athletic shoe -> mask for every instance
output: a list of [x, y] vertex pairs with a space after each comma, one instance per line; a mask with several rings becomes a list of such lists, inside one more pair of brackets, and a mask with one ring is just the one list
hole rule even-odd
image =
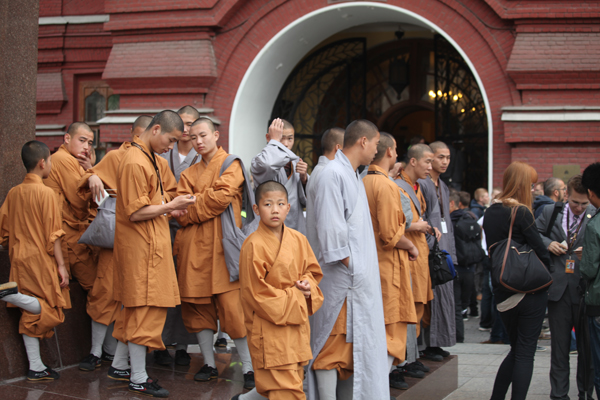
[[154, 362], [160, 365], [165, 366], [171, 365], [173, 363], [173, 359], [169, 353], [169, 351], [165, 349], [161, 351], [157, 350], [154, 351]]
[[239, 400], [239, 399], [241, 395], [242, 394], [236, 394], [238, 395], [234, 395], [230, 400]]
[[389, 383], [390, 387], [397, 389], [403, 390], [407, 390], [409, 386], [406, 382], [405, 383], [404, 377], [400, 370], [396, 369], [389, 374]]
[[218, 378], [218, 371], [217, 369], [212, 367], [207, 364], [205, 364], [200, 370], [199, 372], [195, 374], [194, 378], [195, 379], [193, 380], [206, 382], [207, 381]]
[[124, 370], [120, 370], [110, 366], [108, 370], [107, 376], [111, 379], [121, 381], [129, 381], [130, 379], [131, 371], [130, 369]]
[[424, 378], [425, 374], [424, 372], [411, 366], [410, 364], [407, 364], [403, 366], [398, 366], [397, 369], [400, 370], [403, 375], [414, 378], [418, 378], [420, 379]]
[[215, 343], [214, 346], [217, 347], [227, 347], [227, 339], [223, 338], [218, 338]]
[[190, 364], [191, 358], [187, 351], [183, 349], [179, 349], [181, 350], [176, 350], [175, 361], [176, 364], [180, 366], [189, 366]]
[[[444, 350], [440, 347], [429, 347], [430, 352], [440, 355], [445, 358], [450, 356], [450, 354], [449, 352]], [[427, 352], [427, 348], [425, 351]]]
[[436, 353], [426, 349], [425, 351], [421, 352], [420, 353], [420, 357], [426, 359], [437, 362], [439, 362], [443, 361], [443, 356], [440, 355]]
[[108, 362], [112, 363], [114, 359], [114, 355], [107, 353], [103, 350], [101, 358], [102, 362]]
[[8, 295], [17, 294], [18, 292], [17, 282], [7, 282], [7, 283], [1, 284], [0, 287], [0, 299], [1, 299]]
[[540, 346], [538, 345], [536, 349], [536, 351], [540, 352], [544, 352], [548, 349], [546, 347]]
[[489, 339], [488, 340], [480, 342], [482, 344], [504, 344], [501, 340], [499, 341], [493, 341]]
[[55, 371], [50, 368], [47, 368], [43, 371], [38, 372], [36, 371], [28, 370], [26, 378], [29, 381], [52, 380], [56, 380], [60, 378], [60, 377], [59, 373]]
[[93, 371], [97, 368], [101, 366], [102, 360], [98, 357], [92, 354], [90, 354], [84, 358], [80, 363], [79, 365], [79, 369], [83, 371]]
[[426, 366], [419, 361], [418, 360], [416, 361], [406, 365], [410, 365], [410, 367], [409, 368], [413, 370], [418, 370], [426, 373], [429, 372], [430, 372], [430, 368]]
[[255, 381], [254, 372], [252, 371], [247, 372], [249, 373], [244, 374], [244, 388], [250, 390], [254, 388], [255, 388]]
[[468, 310], [463, 310], [461, 313], [463, 320], [464, 321], [468, 321], [469, 317], [468, 319]]
[[479, 318], [479, 313], [477, 309], [472, 309], [470, 313], [469, 314], [470, 318], [471, 317]]
[[166, 398], [169, 396], [169, 392], [165, 389], [158, 385], [157, 380], [153, 380], [149, 377], [146, 382], [139, 384], [131, 382], [130, 381], [128, 387], [129, 391], [153, 397], [162, 398]]
[[484, 327], [480, 326], [479, 325], [478, 330], [482, 332], [487, 332], [491, 331], [491, 327]]

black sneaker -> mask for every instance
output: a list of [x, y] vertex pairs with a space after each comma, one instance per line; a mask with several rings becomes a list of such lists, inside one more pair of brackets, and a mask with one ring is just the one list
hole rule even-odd
[[236, 394], [238, 395], [234, 395], [230, 400], [239, 400], [239, 396], [240, 398], [241, 394]]
[[79, 369], [83, 371], [93, 371], [97, 368], [101, 366], [102, 360], [98, 357], [92, 354], [90, 354], [84, 358], [80, 363], [79, 365]]
[[154, 351], [154, 362], [160, 365], [165, 366], [171, 365], [173, 363], [173, 359], [168, 350], [167, 351], [166, 349], [161, 351], [157, 350]]
[[396, 368], [402, 372], [404, 376], [421, 379], [425, 377], [425, 372], [413, 367], [411, 364], [407, 364], [403, 366], [399, 366]]
[[169, 392], [165, 389], [158, 385], [157, 380], [153, 380], [149, 377], [145, 383], [138, 384], [130, 382], [128, 386], [129, 391], [153, 397], [162, 398], [166, 398], [169, 396]]
[[404, 377], [400, 370], [396, 369], [389, 374], [389, 384], [391, 388], [393, 388], [403, 390], [407, 390], [409, 386], [406, 382], [405, 383]]
[[103, 350], [101, 358], [102, 362], [108, 362], [112, 363], [114, 359], [114, 355], [107, 353]]
[[107, 376], [111, 379], [121, 381], [129, 381], [130, 379], [131, 371], [130, 369], [124, 370], [120, 370], [110, 366], [108, 370]]
[[426, 350], [422, 352], [420, 352], [420, 357], [426, 359], [437, 362], [439, 362], [443, 361], [443, 357], [440, 355], [431, 351]]
[[430, 372], [430, 368], [426, 366], [419, 361], [418, 360], [416, 361], [406, 365], [410, 365], [410, 367], [409, 368], [413, 370], [418, 370], [426, 373], [429, 372]]
[[244, 388], [250, 390], [254, 388], [255, 388], [255, 383], [254, 372], [252, 371], [250, 371], [242, 376], [244, 376]]
[[218, 370], [215, 368], [211, 367], [207, 364], [205, 364], [200, 370], [199, 372], [195, 374], [194, 379], [194, 380], [199, 381], [205, 382], [214, 379], [218, 378]]
[[426, 351], [429, 349], [432, 352], [442, 356], [442, 357], [446, 358], [450, 356], [450, 352], [446, 351], [439, 347], [429, 347], [431, 348], [427, 348]]
[[0, 299], [1, 299], [8, 295], [17, 294], [18, 292], [17, 282], [7, 282], [7, 283], [1, 284], [0, 287]]
[[216, 347], [227, 347], [227, 340], [224, 338], [220, 338], [218, 339], [217, 339], [214, 345]]
[[464, 321], [468, 321], [469, 317], [468, 319], [468, 310], [463, 310], [461, 313], [463, 320]]
[[189, 366], [191, 361], [191, 358], [187, 351], [183, 349], [179, 349], [181, 350], [176, 350], [175, 359], [175, 363], [180, 366]]
[[29, 381], [52, 380], [56, 380], [60, 378], [60, 377], [59, 373], [55, 371], [50, 368], [47, 368], [43, 371], [38, 372], [36, 371], [28, 370], [26, 378]]

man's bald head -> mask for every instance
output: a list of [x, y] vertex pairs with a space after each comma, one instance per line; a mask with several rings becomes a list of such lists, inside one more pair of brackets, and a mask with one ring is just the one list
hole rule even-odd
[[449, 148], [447, 144], [441, 141], [436, 141], [432, 143], [429, 146], [431, 150], [434, 154], [441, 150], [449, 150]]
[[137, 137], [138, 137], [147, 129], [150, 124], [152, 120], [152, 117], [147, 115], [142, 115], [137, 118], [134, 122], [131, 129], [132, 140], [134, 140], [136, 136]]
[[379, 143], [377, 146], [377, 152], [373, 160], [374, 163], [376, 163], [381, 160], [382, 160], [386, 153], [389, 148], [395, 149], [395, 140], [392, 135], [386, 132], [380, 132], [380, 136]]
[[93, 133], [92, 129], [85, 123], [83, 122], [73, 122], [69, 127], [67, 131], [67, 134], [71, 135], [71, 137], [75, 136], [76, 133], [81, 130], [82, 131]]
[[40, 160], [47, 160], [50, 155], [50, 151], [48, 147], [45, 143], [39, 141], [34, 140], [32, 141], [26, 142], [22, 148], [21, 155], [23, 163], [28, 173], [35, 169]]
[[361, 138], [365, 137], [369, 140], [373, 139], [379, 132], [377, 127], [371, 122], [367, 120], [362, 119], [360, 120], [356, 120], [350, 123], [347, 127], [345, 131], [344, 138], [344, 149], [350, 148], [354, 146]]
[[216, 130], [216, 128], [213, 121], [210, 118], [206, 117], [199, 117], [193, 122], [191, 126], [193, 127], [203, 123], [204, 124], [206, 124], [209, 128], [211, 132], [215, 132]]
[[426, 153], [430, 153], [435, 154], [432, 150], [428, 145], [424, 144], [416, 144], [412, 146], [411, 146], [407, 154], [409, 162], [413, 158], [419, 161]]
[[255, 203], [258, 204], [264, 195], [269, 192], [281, 192], [285, 194], [285, 198], [288, 199], [288, 194], [287, 190], [284, 185], [275, 181], [271, 180], [265, 182], [261, 184], [256, 188], [255, 195]]
[[196, 108], [190, 105], [188, 105], [181, 107], [177, 112], [177, 114], [180, 115], [187, 114], [194, 118], [192, 119], [194, 120], [198, 119], [200, 116], [200, 114]]
[[344, 138], [345, 133], [343, 129], [338, 127], [334, 127], [325, 131], [322, 136], [321, 142], [321, 146], [323, 154], [329, 154], [335, 151], [337, 144], [341, 148], [343, 148]]
[[162, 133], [171, 133], [175, 131], [183, 132], [184, 128], [183, 122], [181, 118], [176, 112], [169, 110], [164, 110], [155, 115], [152, 119], [149, 125], [146, 129], [146, 131], [150, 130], [156, 125], [160, 126]]

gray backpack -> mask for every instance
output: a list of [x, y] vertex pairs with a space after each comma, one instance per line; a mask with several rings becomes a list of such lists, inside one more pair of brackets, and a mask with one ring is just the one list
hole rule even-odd
[[239, 262], [241, 247], [246, 238], [258, 228], [260, 218], [254, 214], [252, 207], [255, 203], [254, 193], [251, 186], [251, 181], [241, 159], [235, 155], [229, 155], [224, 162], [220, 171], [220, 176], [236, 159], [240, 162], [244, 177], [244, 181], [242, 197], [242, 209], [247, 214], [242, 219], [242, 228], [237, 227], [233, 208], [231, 203], [221, 215], [221, 221], [223, 237], [222, 242], [226, 264], [230, 277], [230, 283], [239, 280]]

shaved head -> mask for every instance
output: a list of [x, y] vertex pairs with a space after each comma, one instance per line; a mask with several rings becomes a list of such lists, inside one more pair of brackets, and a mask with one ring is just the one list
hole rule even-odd
[[152, 117], [147, 115], [142, 115], [137, 118], [133, 124], [132, 129], [132, 130], [136, 130], [138, 128], [145, 130], [150, 124], [152, 120]]
[[83, 122], [73, 122], [69, 127], [67, 131], [68, 135], [74, 136], [77, 131], [81, 129], [85, 131], [93, 133], [92, 129], [85, 123]]
[[344, 138], [344, 149], [353, 147], [362, 137], [366, 137], [368, 141], [369, 140], [373, 139], [379, 132], [377, 127], [371, 122], [367, 120], [362, 119], [360, 120], [356, 120], [350, 123], [347, 127], [345, 131]]
[[340, 147], [343, 147], [344, 139], [344, 135], [345, 133], [343, 129], [338, 127], [334, 127], [325, 131], [322, 136], [321, 143], [322, 153], [332, 153], [335, 149], [336, 145], [340, 145]]
[[293, 124], [288, 121], [284, 119], [281, 119], [283, 123], [283, 129], [286, 130], [294, 130]]
[[379, 143], [377, 147], [377, 152], [373, 160], [374, 164], [379, 161], [385, 156], [387, 149], [395, 146], [395, 140], [391, 134], [384, 132], [380, 132], [380, 138]]
[[261, 200], [265, 193], [272, 192], [281, 192], [285, 194], [286, 201], [288, 198], [288, 194], [287, 190], [284, 185], [275, 181], [271, 180], [265, 182], [261, 184], [256, 188], [255, 195], [255, 203], [258, 204], [260, 200]]
[[416, 144], [412, 146], [411, 146], [407, 154], [409, 161], [413, 158], [415, 158], [418, 162], [425, 154], [426, 153], [434, 153], [431, 148], [427, 145], [423, 144]]
[[203, 123], [207, 124], [212, 133], [216, 131], [216, 130], [215, 126], [213, 122], [210, 118], [206, 117], [199, 117], [193, 122], [191, 126], [193, 127]]
[[166, 133], [171, 133], [175, 131], [183, 132], [184, 128], [183, 122], [180, 116], [176, 113], [170, 110], [165, 110], [160, 112], [154, 117], [149, 125], [146, 129], [146, 131], [150, 130], [153, 126], [159, 125], [163, 134]]
[[193, 117], [194, 121], [200, 117], [200, 114], [196, 108], [192, 106], [188, 105], [181, 107], [177, 112], [178, 115], [187, 114]]
[[432, 143], [429, 146], [431, 150], [434, 154], [438, 152], [440, 150], [444, 150], [448, 149], [449, 151], [449, 148], [446, 143], [445, 143], [441, 141], [436, 141]]
[[34, 170], [40, 160], [47, 160], [50, 155], [50, 151], [48, 147], [45, 143], [39, 141], [33, 140], [35, 141], [30, 141], [24, 144], [21, 153], [22, 161], [28, 173]]

